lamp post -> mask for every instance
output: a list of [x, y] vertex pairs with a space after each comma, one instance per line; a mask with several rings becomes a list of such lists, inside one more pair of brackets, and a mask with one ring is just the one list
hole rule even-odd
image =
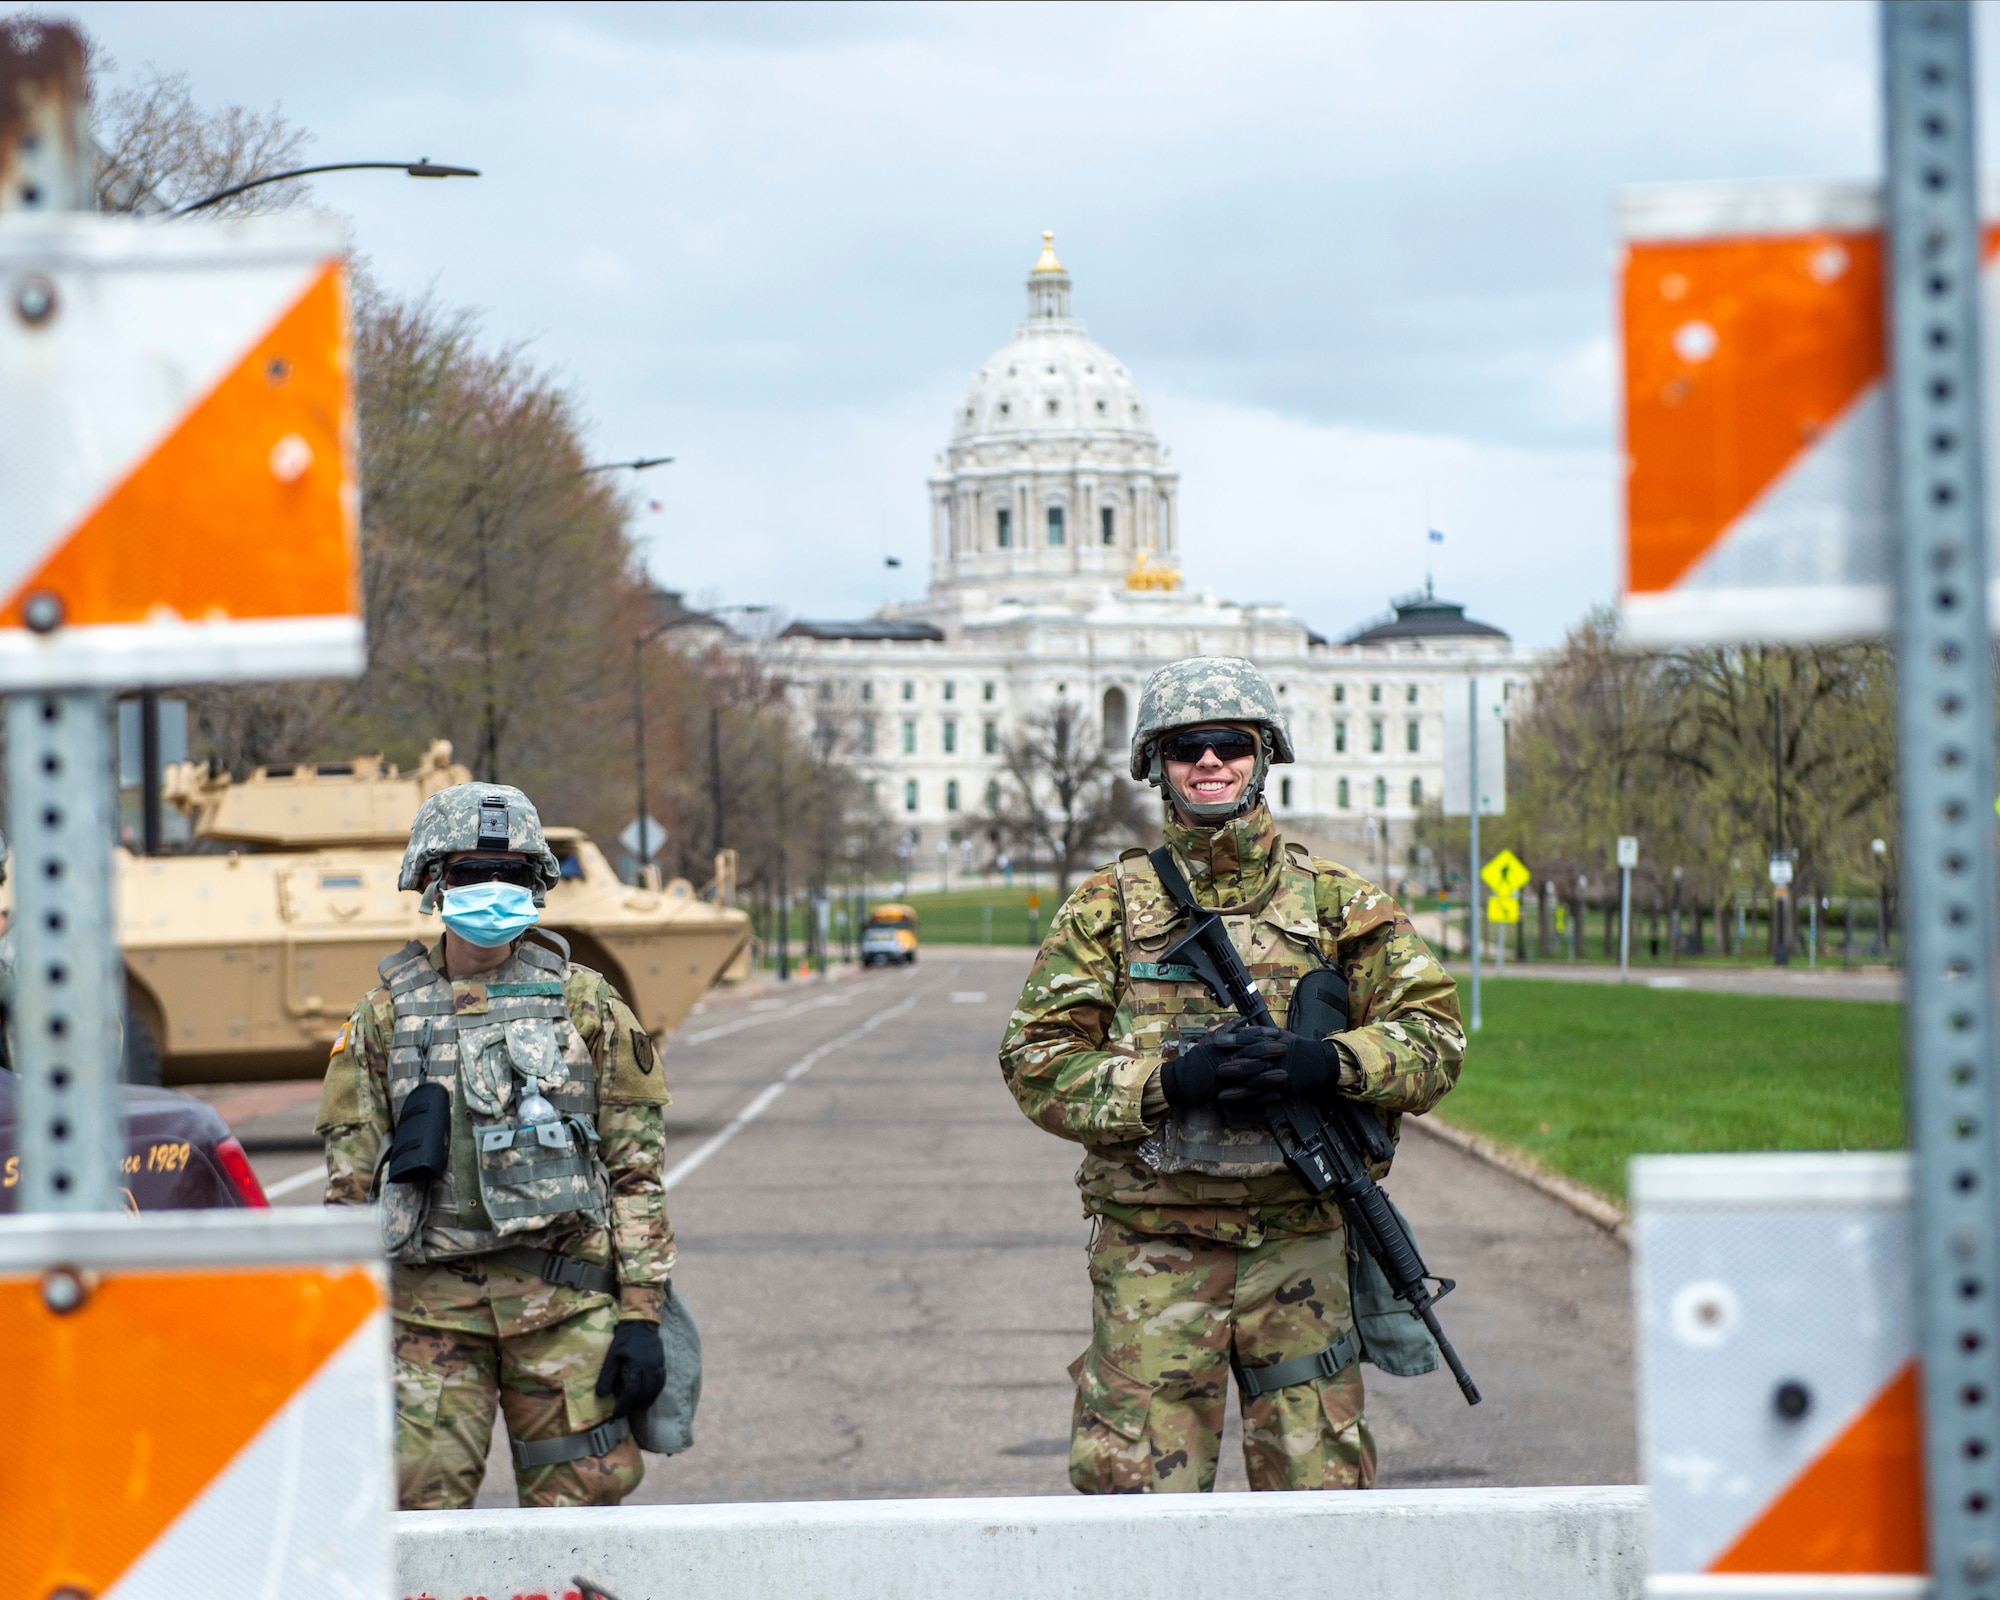
[[[636, 825], [639, 845], [634, 878], [643, 884], [645, 867], [651, 858], [647, 848], [651, 841], [646, 800], [645, 725], [643, 694], [643, 646], [671, 628], [671, 619], [633, 635], [633, 694], [634, 698]], [[672, 462], [672, 456], [662, 456], [588, 465], [577, 469], [570, 476], [622, 469], [639, 470]]]
[[346, 162], [315, 165], [262, 176], [229, 187], [177, 208], [171, 213], [177, 217], [184, 217], [254, 189], [272, 184], [325, 173], [354, 170], [399, 170], [414, 178], [439, 179], [454, 177], [477, 177], [481, 175], [477, 169], [433, 163], [426, 157], [414, 162]]
[[1875, 933], [1871, 948], [1872, 952], [1886, 957], [1888, 953], [1888, 935], [1886, 922], [1887, 852], [1886, 840], [1876, 837], [1871, 842], [1871, 852], [1875, 859], [1878, 882], [1878, 912]]

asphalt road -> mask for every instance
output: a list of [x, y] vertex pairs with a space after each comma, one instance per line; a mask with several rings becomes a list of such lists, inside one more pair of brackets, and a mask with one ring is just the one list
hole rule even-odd
[[[695, 1449], [671, 1461], [651, 1457], [637, 1501], [677, 1502], [1064, 1492], [1071, 1389], [1064, 1367], [1088, 1342], [1089, 1308], [1073, 1147], [1029, 1125], [1002, 1087], [993, 1052], [1030, 954], [1026, 950], [932, 950], [917, 968], [712, 1000], [668, 1044], [670, 1205], [682, 1254], [675, 1281], [702, 1327], [706, 1367]], [[1389, 1185], [1435, 1270], [1460, 1280], [1440, 1314], [1487, 1398], [1469, 1410], [1445, 1373], [1407, 1381], [1366, 1371], [1385, 1485], [1630, 1483], [1636, 1477], [1627, 1256], [1615, 1240], [1550, 1199], [1436, 1141], [1410, 1136]], [[314, 1203], [320, 1190], [309, 1153], [267, 1148], [310, 1128], [310, 1098], [290, 1085], [217, 1097], [266, 1096], [256, 1115], [239, 1118], [259, 1170], [285, 1203]], [[480, 1504], [514, 1503], [499, 1440]], [[1245, 1487], [1233, 1410], [1217, 1487]]]

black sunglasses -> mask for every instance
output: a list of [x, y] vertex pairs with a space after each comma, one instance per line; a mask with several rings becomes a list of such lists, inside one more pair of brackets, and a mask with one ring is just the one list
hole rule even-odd
[[1251, 756], [1259, 749], [1259, 740], [1255, 735], [1233, 728], [1207, 728], [1172, 733], [1162, 740], [1161, 749], [1164, 758], [1179, 763], [1198, 764], [1205, 752], [1213, 751], [1219, 761], [1226, 762]]
[[443, 868], [443, 882], [447, 888], [461, 888], [489, 882], [503, 882], [530, 889], [536, 886], [539, 878], [530, 864], [515, 859], [484, 860], [468, 860], [450, 863]]

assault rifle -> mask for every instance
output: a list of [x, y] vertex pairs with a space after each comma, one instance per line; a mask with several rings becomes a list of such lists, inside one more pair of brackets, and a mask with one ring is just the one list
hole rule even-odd
[[[1421, 1317], [1470, 1406], [1480, 1403], [1481, 1395], [1438, 1323], [1433, 1304], [1456, 1285], [1452, 1279], [1437, 1278], [1438, 1291], [1432, 1295], [1429, 1273], [1408, 1230], [1368, 1171], [1369, 1161], [1388, 1161], [1395, 1148], [1373, 1115], [1347, 1097], [1338, 1097], [1329, 1115], [1300, 1096], [1273, 1097], [1267, 1124], [1291, 1171], [1308, 1193], [1316, 1197], [1332, 1191], [1352, 1235], [1379, 1265], [1392, 1291]], [[1220, 999], [1253, 1024], [1275, 1028], [1274, 1018], [1230, 938], [1220, 916], [1197, 905], [1171, 852], [1163, 848], [1149, 854], [1168, 893], [1192, 918], [1192, 928], [1160, 957], [1160, 966], [1185, 965]]]

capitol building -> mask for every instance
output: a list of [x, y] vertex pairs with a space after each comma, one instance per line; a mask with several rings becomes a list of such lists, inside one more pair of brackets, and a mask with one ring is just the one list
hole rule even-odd
[[991, 813], [1007, 781], [1002, 748], [1022, 720], [1066, 696], [1123, 756], [1141, 686], [1157, 666], [1193, 654], [1244, 655], [1269, 674], [1288, 713], [1297, 763], [1272, 769], [1266, 793], [1285, 834], [1382, 876], [1405, 860], [1411, 822], [1442, 793], [1446, 705], [1464, 706], [1471, 673], [1504, 704], [1518, 701], [1542, 657], [1427, 592], [1395, 602], [1392, 616], [1332, 643], [1281, 604], [1244, 604], [1181, 581], [1183, 539], [1226, 541], [1228, 528], [1182, 529], [1178, 476], [1131, 372], [1072, 314], [1071, 281], [1047, 236], [1027, 280], [1027, 314], [1010, 341], [979, 366], [951, 420], [950, 441], [929, 481], [932, 564], [928, 595], [859, 621], [797, 620], [763, 648], [766, 665], [784, 681], [802, 728], [862, 771], [879, 810], [899, 826], [911, 865], [989, 863], [993, 853]]

